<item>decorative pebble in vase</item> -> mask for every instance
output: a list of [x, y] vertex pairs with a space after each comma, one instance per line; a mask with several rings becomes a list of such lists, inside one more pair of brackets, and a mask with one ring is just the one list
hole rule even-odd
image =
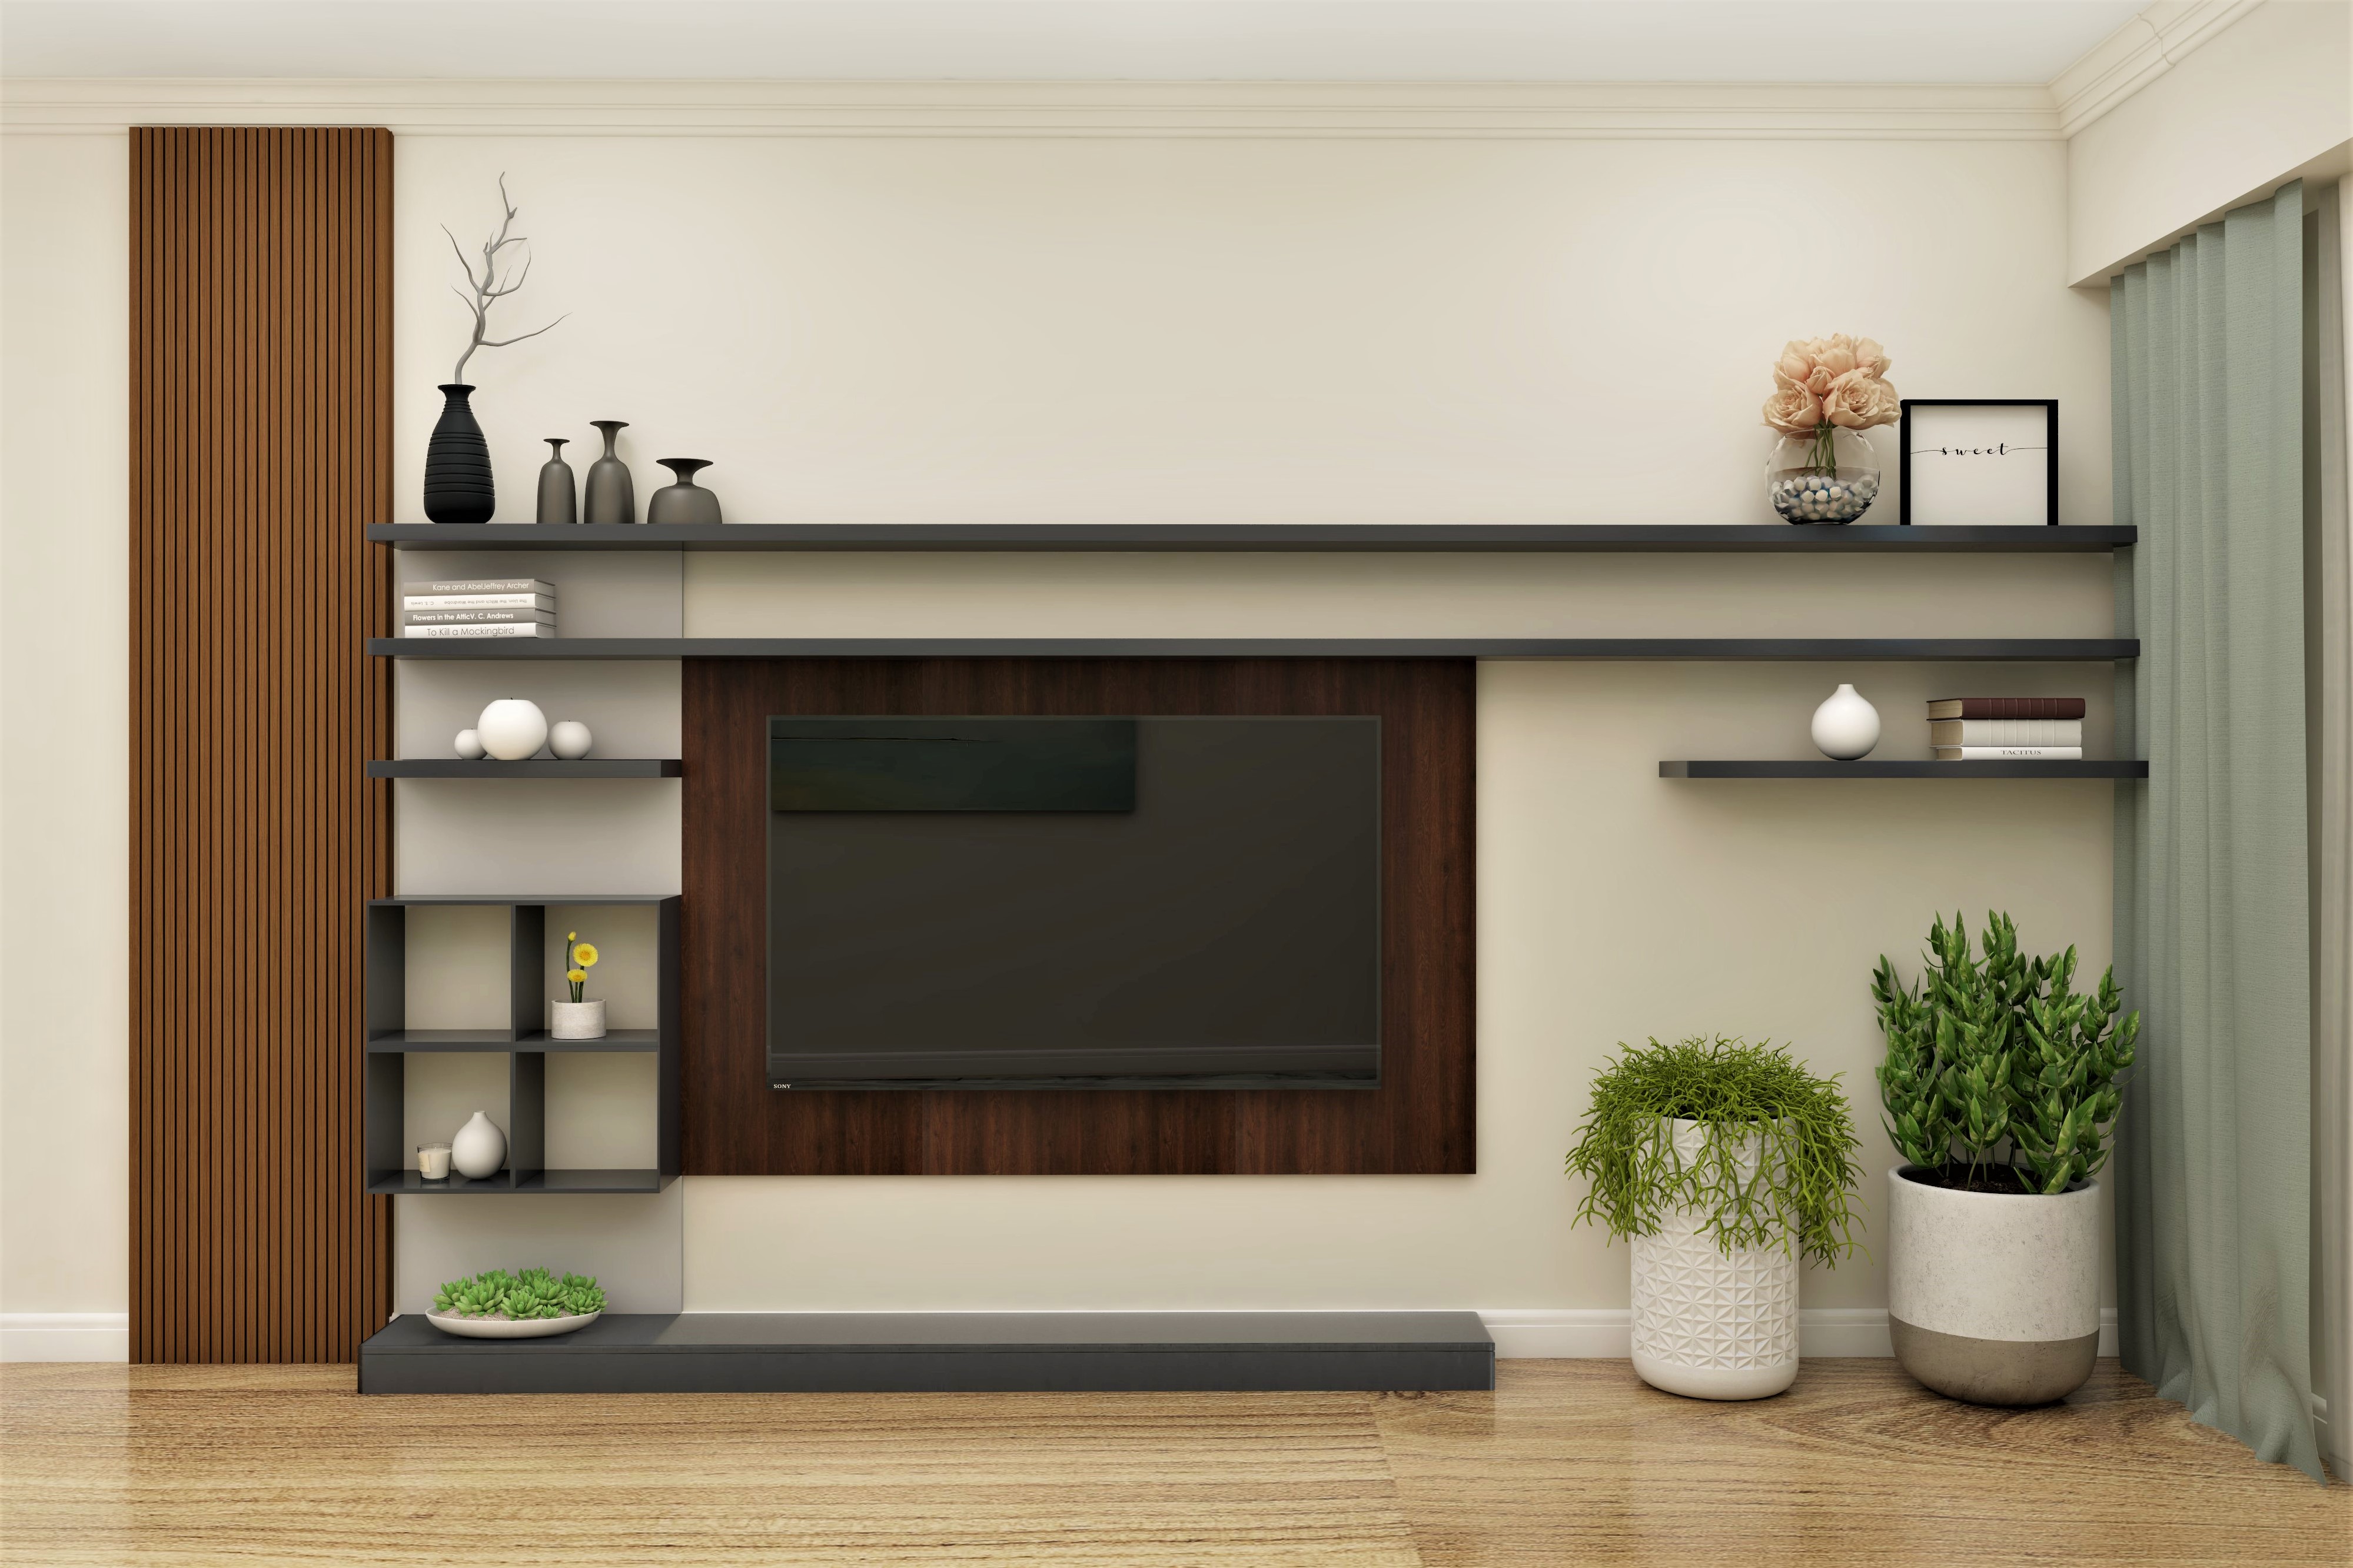
[[495, 1175], [504, 1163], [507, 1148], [506, 1135], [480, 1110], [452, 1137], [449, 1158], [459, 1173], [475, 1181]]
[[1881, 485], [1881, 473], [1871, 445], [1860, 433], [1826, 427], [1818, 437], [1783, 436], [1767, 465], [1768, 497], [1776, 511], [1785, 521], [1797, 524], [1841, 524], [1853, 521], [1869, 509]]
[[1810, 731], [1817, 748], [1832, 760], [1852, 761], [1865, 757], [1875, 746], [1881, 735], [1881, 720], [1876, 709], [1850, 684], [1843, 684], [1814, 711]]
[[499, 760], [512, 762], [526, 760], [535, 755], [548, 738], [548, 724], [543, 710], [529, 700], [501, 699], [486, 705], [478, 722], [479, 740], [490, 755]]

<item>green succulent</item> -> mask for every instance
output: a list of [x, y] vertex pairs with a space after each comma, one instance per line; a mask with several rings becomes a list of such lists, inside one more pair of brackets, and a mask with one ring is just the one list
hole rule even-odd
[[2054, 1194], [2095, 1173], [2105, 1163], [2121, 1098], [2117, 1080], [2132, 1065], [2139, 1022], [2137, 1012], [2117, 1020], [2122, 1000], [2110, 969], [2090, 994], [2073, 991], [2078, 959], [2073, 946], [2056, 957], [2029, 958], [2020, 953], [2015, 922], [2005, 914], [1989, 912], [1976, 958], [1960, 915], [1947, 927], [1939, 914], [1931, 927], [1926, 967], [1919, 981], [1905, 988], [1883, 954], [1871, 982], [1888, 1049], [1878, 1073], [1887, 1132], [1906, 1161], [1932, 1170], [1953, 1164], [2007, 1170], [2029, 1191]]
[[594, 1279], [567, 1273], [559, 1279], [545, 1268], [534, 1267], [514, 1274], [497, 1269], [443, 1284], [435, 1297], [435, 1312], [467, 1317], [501, 1317], [516, 1321], [549, 1319], [601, 1312], [607, 1306], [605, 1295]]
[[[1851, 1156], [1858, 1145], [1846, 1101], [1833, 1079], [1818, 1079], [1782, 1048], [1720, 1037], [1627, 1048], [1593, 1080], [1590, 1103], [1566, 1168], [1588, 1183], [1575, 1222], [1600, 1222], [1615, 1238], [1656, 1235], [1667, 1211], [1688, 1207], [1704, 1214], [1706, 1232], [1727, 1256], [1736, 1247], [1795, 1245], [1809, 1259], [1829, 1266], [1853, 1252], [1852, 1194], [1860, 1174]], [[1702, 1123], [1704, 1142], [1689, 1161], [1678, 1150], [1668, 1122], [1675, 1118]]]

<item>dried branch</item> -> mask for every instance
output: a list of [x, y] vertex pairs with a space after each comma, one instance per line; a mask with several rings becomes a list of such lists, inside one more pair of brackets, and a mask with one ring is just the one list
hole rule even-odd
[[[458, 359], [451, 382], [463, 383], [465, 365], [477, 349], [503, 347], [542, 334], [568, 317], [568, 312], [539, 329], [498, 341], [487, 338], [488, 311], [495, 301], [519, 291], [527, 280], [532, 260], [527, 237], [511, 233], [519, 210], [508, 195], [502, 172], [498, 182], [503, 216], [501, 228], [481, 246], [480, 276], [448, 226], [443, 229], [466, 277], [468, 289], [452, 289], [468, 306], [472, 319], [469, 344]], [[512, 246], [522, 246], [523, 258], [519, 271], [501, 272], [501, 254]]]

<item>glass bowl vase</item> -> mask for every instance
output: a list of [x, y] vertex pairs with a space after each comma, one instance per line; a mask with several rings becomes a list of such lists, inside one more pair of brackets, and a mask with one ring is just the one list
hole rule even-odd
[[1794, 524], [1831, 525], [1852, 522], [1870, 508], [1881, 485], [1881, 470], [1870, 442], [1860, 432], [1827, 426], [1807, 435], [1783, 435], [1767, 463], [1768, 500], [1784, 521]]

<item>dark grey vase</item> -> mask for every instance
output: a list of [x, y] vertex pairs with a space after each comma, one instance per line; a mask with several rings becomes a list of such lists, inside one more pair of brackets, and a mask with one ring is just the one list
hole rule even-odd
[[423, 483], [425, 514], [431, 522], [444, 524], [483, 524], [489, 522], [496, 508], [492, 475], [485, 437], [470, 409], [469, 399], [474, 386], [451, 383], [437, 388], [445, 395], [445, 405], [429, 438]]
[[598, 420], [590, 423], [604, 435], [604, 454], [593, 463], [586, 476], [584, 520], [587, 524], [628, 524], [637, 522], [632, 477], [627, 465], [616, 454], [617, 432], [628, 426], [626, 421]]
[[695, 485], [695, 474], [711, 465], [710, 459], [666, 458], [656, 461], [673, 470], [677, 481], [656, 491], [650, 498], [647, 520], [649, 524], [716, 524], [722, 522], [721, 505], [712, 492]]
[[551, 447], [551, 458], [543, 467], [539, 473], [536, 520], [539, 524], [572, 524], [578, 522], [577, 495], [574, 473], [562, 458], [561, 452], [568, 438], [543, 438]]

